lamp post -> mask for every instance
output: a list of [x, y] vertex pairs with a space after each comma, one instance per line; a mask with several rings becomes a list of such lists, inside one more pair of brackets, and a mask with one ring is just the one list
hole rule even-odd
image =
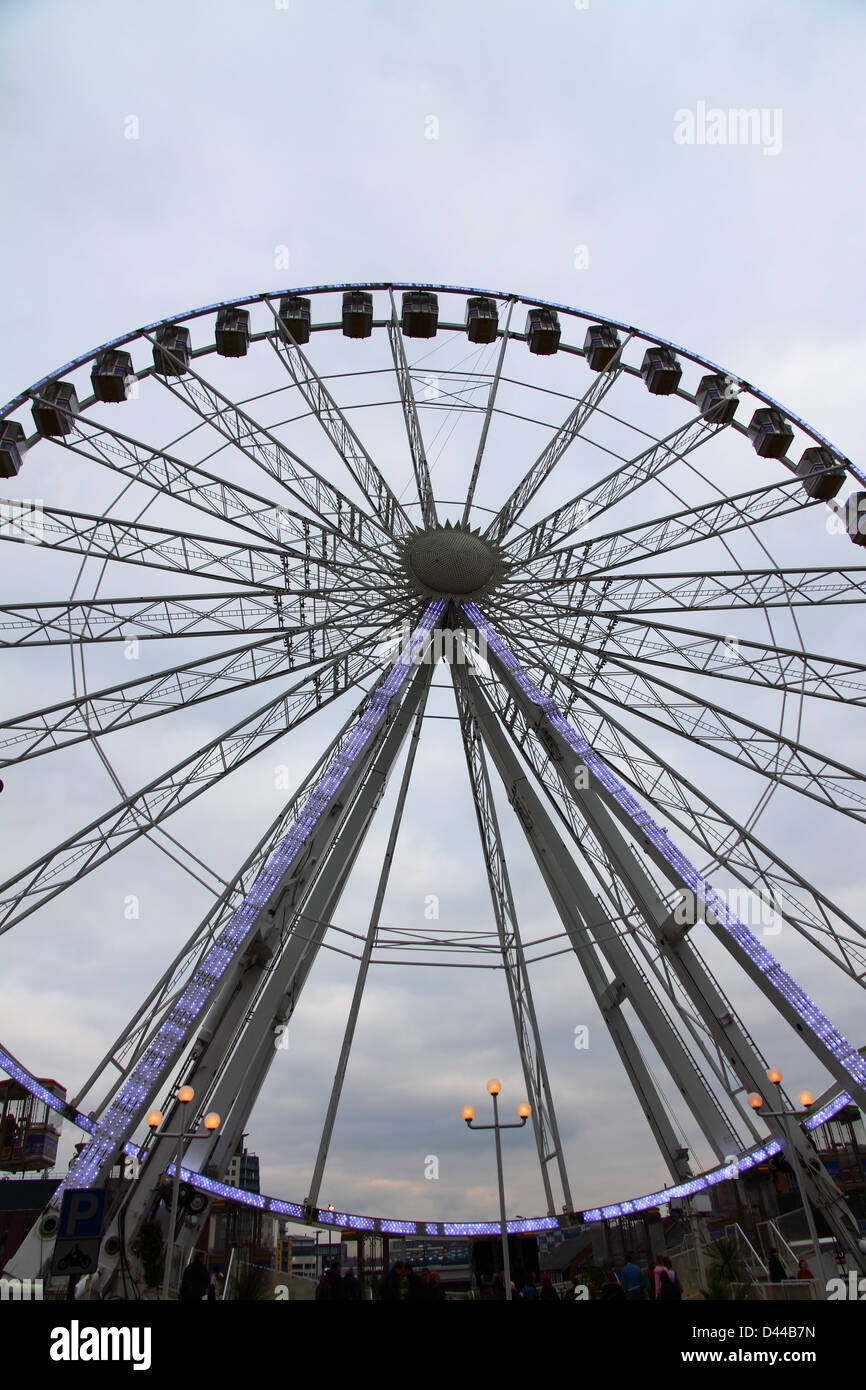
[[[821, 1268], [820, 1248], [812, 1210], [802, 1181], [801, 1160], [794, 1143], [791, 1121], [799, 1116], [799, 1112], [782, 1109], [768, 1111], [763, 1108], [764, 1102], [760, 1094], [754, 1093], [747, 1098], [749, 1106], [766, 1118], [779, 1118], [785, 1135], [790, 1161], [794, 1172], [810, 1235], [819, 1272]], [[778, 1069], [772, 1068], [767, 1071], [767, 1078], [781, 1096], [782, 1073]], [[798, 1094], [798, 1102], [806, 1109], [814, 1103], [812, 1093], [804, 1090]]]
[[530, 1106], [524, 1102], [517, 1106], [519, 1123], [500, 1123], [498, 1113], [498, 1097], [501, 1091], [501, 1083], [494, 1078], [487, 1083], [487, 1091], [492, 1096], [494, 1111], [494, 1125], [474, 1124], [476, 1110], [471, 1106], [464, 1106], [460, 1114], [468, 1128], [478, 1130], [494, 1129], [499, 1194], [501, 1239], [502, 1243], [505, 1286], [505, 1295], [507, 1300], [512, 1300], [510, 1261], [508, 1244], [500, 1130], [506, 1128], [519, 1128], [524, 1126], [531, 1112]]
[[[208, 1113], [204, 1119], [204, 1134], [194, 1129], [187, 1130], [183, 1123], [183, 1108], [194, 1099], [194, 1090], [190, 1085], [184, 1085], [179, 1089], [176, 1098], [181, 1107], [181, 1129], [177, 1132], [160, 1131], [160, 1138], [177, 1138], [169, 1228], [169, 1237], [167, 1244], [161, 1298], [167, 1301], [169, 1288], [172, 1258], [174, 1250], [180, 1179], [180, 1169], [182, 1160], [184, 1140], [195, 1137], [203, 1137], [216, 1131], [221, 1123], [220, 1116], [214, 1112]], [[146, 1122], [152, 1133], [156, 1133], [163, 1121], [163, 1115], [159, 1110], [153, 1110], [147, 1115]]]

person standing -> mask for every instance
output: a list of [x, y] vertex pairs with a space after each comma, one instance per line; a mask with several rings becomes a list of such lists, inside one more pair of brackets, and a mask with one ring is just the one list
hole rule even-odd
[[787, 1277], [782, 1263], [778, 1254], [778, 1250], [774, 1247], [769, 1251], [768, 1266], [768, 1277], [770, 1282], [776, 1283], [784, 1281]]
[[643, 1300], [643, 1275], [641, 1269], [634, 1260], [632, 1253], [628, 1252], [626, 1258], [626, 1263], [620, 1271], [618, 1276], [626, 1301], [632, 1301]]
[[658, 1286], [657, 1298], [662, 1301], [681, 1300], [683, 1295], [683, 1288], [668, 1256], [662, 1256], [660, 1260], [661, 1267]]
[[192, 1261], [183, 1272], [179, 1293], [179, 1301], [202, 1301], [208, 1293], [211, 1287], [211, 1283], [202, 1252], [197, 1251]]

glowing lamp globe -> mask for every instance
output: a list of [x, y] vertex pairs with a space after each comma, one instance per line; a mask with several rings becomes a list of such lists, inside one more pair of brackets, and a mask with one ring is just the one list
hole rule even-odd
[[531, 1108], [528, 1103], [524, 1102], [517, 1106], [517, 1116], [522, 1119], [527, 1119], [531, 1113]]
[[798, 1098], [798, 1103], [806, 1109], [814, 1103], [814, 1097], [809, 1091], [804, 1090], [799, 1093]]
[[195, 1093], [192, 1087], [188, 1085], [184, 1085], [179, 1090], [177, 1094], [178, 1101], [183, 1104], [189, 1104], [194, 1098]]
[[219, 1128], [221, 1121], [221, 1117], [215, 1112], [209, 1112], [204, 1119], [204, 1126], [206, 1130], [213, 1131]]
[[782, 1079], [782, 1073], [776, 1069], [770, 1069], [767, 1073], [768, 1080], [773, 1084], [777, 1085], [781, 1083]]
[[763, 1105], [763, 1098], [756, 1093], [751, 1093], [748, 1098], [748, 1103], [750, 1107], [756, 1110], [760, 1109]]
[[151, 1110], [146, 1117], [146, 1123], [151, 1130], [155, 1130], [162, 1124], [163, 1118], [162, 1112], [158, 1110]]
[[467, 1122], [474, 1120], [476, 1113], [474, 1107], [467, 1105], [461, 1109], [461, 1118]]
[[499, 1095], [502, 1089], [500, 1081], [492, 1078], [487, 1084], [486, 1089], [491, 1096]]

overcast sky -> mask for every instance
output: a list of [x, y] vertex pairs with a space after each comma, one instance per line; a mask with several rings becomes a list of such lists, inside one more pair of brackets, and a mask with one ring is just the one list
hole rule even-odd
[[[863, 460], [864, 220], [862, 69], [866, 16], [858, 3], [676, 0], [553, 0], [418, 4], [250, 0], [46, 3], [7, 0], [0, 13], [3, 217], [0, 400], [6, 400], [74, 357], [139, 325], [225, 298], [295, 286], [374, 280], [473, 285], [551, 299], [632, 323], [720, 362], [783, 402], [856, 460]], [[463, 1102], [483, 1104], [488, 1075], [502, 1076], [509, 1110], [524, 1096], [501, 973], [382, 968], [371, 976], [321, 1198], [345, 1209], [414, 1217], [490, 1218], [497, 1209], [490, 1152], [457, 1118]], [[0, 941], [0, 1040], [34, 1070], [76, 1090], [201, 914], [205, 898], [146, 846], [131, 869], [118, 864], [90, 877], [69, 911], [30, 918]], [[533, 978], [578, 1207], [639, 1194], [665, 1182], [666, 1172], [601, 1026], [586, 1055], [574, 1049], [574, 1027], [593, 1020], [588, 992], [570, 959], [541, 964]], [[305, 1195], [354, 978], [354, 963], [331, 951], [318, 964], [249, 1127], [266, 1191], [296, 1201]], [[455, 726], [442, 721], [424, 735], [407, 820], [407, 852], [396, 862], [388, 920], [421, 927], [428, 894], [455, 929], [489, 918], [489, 902]], [[2, 863], [10, 871], [28, 861], [29, 835], [62, 838], [105, 796], [93, 755], [34, 762], [27, 778], [6, 777]], [[263, 774], [245, 768], [231, 797], [182, 826], [225, 865], [239, 863], [279, 805], [270, 761]], [[836, 831], [809, 806], [787, 821], [798, 854], [862, 916], [856, 823]], [[339, 919], [348, 929], [364, 931], [386, 837], [393, 786]], [[528, 1129], [507, 1144], [508, 1214], [545, 1210]], [[542, 936], [548, 919], [533, 866], [502, 812], [525, 929]], [[3, 698], [3, 713], [60, 698], [47, 666], [17, 662]], [[797, 1056], [757, 999], [731, 975], [725, 980], [744, 1017], [781, 1064]], [[706, 113], [741, 108], [765, 113], [758, 140], [714, 144]], [[54, 464], [36, 479], [36, 455], [12, 492], [71, 504], [77, 483]], [[14, 545], [2, 557], [5, 591], [33, 597], [40, 572]], [[176, 747], [163, 730], [127, 753], [141, 770]], [[324, 742], [314, 723], [298, 734], [292, 767], [307, 768]], [[841, 992], [835, 1020], [860, 1045], [862, 1013]], [[854, 608], [836, 634], [860, 646], [864, 615]], [[128, 893], [142, 898], [141, 919], [124, 921], [122, 905]], [[187, 748], [199, 725], [190, 719], [176, 738]], [[822, 1004], [833, 1014], [832, 978], [825, 974]], [[424, 1178], [429, 1155], [439, 1158], [439, 1179]], [[832, 741], [828, 712], [814, 735]], [[802, 1083], [823, 1086], [818, 1067]]]

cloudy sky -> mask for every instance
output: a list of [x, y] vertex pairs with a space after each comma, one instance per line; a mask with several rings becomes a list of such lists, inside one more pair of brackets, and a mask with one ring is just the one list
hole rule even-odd
[[[859, 99], [865, 19], [857, 3], [828, 4], [606, 0], [417, 5], [261, 0], [58, 4], [7, 1], [0, 14], [4, 190], [0, 399], [7, 400], [74, 357], [139, 325], [222, 299], [294, 286], [366, 281], [417, 281], [514, 291], [592, 310], [686, 345], [781, 400], [855, 460], [862, 459], [863, 295], [863, 110]], [[383, 966], [371, 974], [321, 1197], [349, 1210], [455, 1219], [494, 1216], [497, 1202], [486, 1139], [467, 1134], [458, 1117], [463, 1102], [482, 1104], [488, 1075], [501, 1076], [508, 1109], [523, 1097], [502, 972]], [[146, 844], [17, 927], [0, 941], [0, 1041], [38, 1073], [78, 1088], [203, 912], [207, 894]], [[667, 1176], [573, 960], [561, 955], [538, 966], [532, 977], [577, 1206], [653, 1191]], [[455, 726], [445, 720], [426, 726], [386, 910], [387, 923], [422, 930], [428, 897], [437, 895], [442, 930], [490, 929], [489, 901]], [[300, 1201], [307, 1190], [356, 967], [333, 949], [320, 958], [248, 1127], [266, 1191]], [[5, 773], [2, 861], [8, 876], [107, 804], [106, 772], [89, 748]], [[230, 794], [179, 818], [178, 833], [213, 863], [239, 864], [280, 805], [271, 755], [243, 770]], [[862, 918], [862, 884], [856, 822], [836, 823], [804, 802], [782, 806], [773, 829], [802, 869]], [[99, 510], [99, 483], [70, 472], [72, 455], [37, 449], [8, 494]], [[826, 1080], [710, 946], [707, 953], [764, 1048], [818, 1093]], [[2, 716], [69, 695], [70, 667], [18, 655], [7, 666]], [[557, 929], [504, 798], [500, 809], [521, 921], [533, 940]], [[218, 727], [185, 715], [121, 751], [129, 784]], [[5, 596], [67, 598], [71, 570], [49, 571], [33, 547], [7, 546], [1, 560]], [[347, 931], [364, 932], [387, 834], [394, 784], [337, 919]], [[792, 940], [786, 962], [821, 984], [820, 1002], [857, 1045], [864, 1041], [860, 1007]], [[528, 1129], [506, 1148], [510, 1215], [545, 1209]], [[759, 109], [764, 123], [751, 143], [713, 143], [707, 112]], [[843, 727], [855, 766], [864, 766], [862, 723], [831, 723], [828, 706], [810, 724], [811, 741], [829, 752]], [[819, 522], [777, 538], [789, 564], [829, 554]], [[472, 421], [457, 428], [437, 477], [451, 485], [474, 452]], [[303, 727], [286, 756], [301, 774], [335, 728]], [[863, 633], [863, 613], [854, 608], [828, 626], [841, 653]], [[500, 445], [502, 481], [517, 481], [522, 438], [518, 429]], [[485, 477], [485, 505], [505, 497], [495, 472]], [[753, 806], [756, 794], [728, 778], [725, 790]], [[438, 691], [430, 712], [454, 712], [448, 691]], [[548, 402], [544, 422], [565, 418], [567, 403]], [[574, 1049], [575, 1027], [590, 1027], [590, 1049]], [[371, 414], [370, 441], [392, 438]], [[141, 902], [138, 919], [123, 915], [130, 894]], [[97, 659], [89, 678], [112, 679]], [[143, 397], [128, 409], [161, 410]]]

